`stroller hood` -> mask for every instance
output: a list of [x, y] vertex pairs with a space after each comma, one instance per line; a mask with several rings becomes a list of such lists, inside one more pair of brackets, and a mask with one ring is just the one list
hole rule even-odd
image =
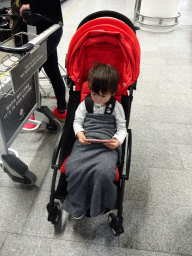
[[113, 18], [101, 18], [93, 20], [86, 23], [78, 29], [71, 40], [68, 51], [67, 58], [67, 71], [69, 76], [75, 83], [77, 92], [81, 90], [83, 83], [87, 80], [89, 69], [97, 62], [114, 65], [120, 74], [120, 80], [119, 85], [122, 95], [127, 95], [127, 90], [130, 85], [136, 82], [139, 75], [140, 57], [140, 48], [138, 40], [135, 33], [128, 25], [121, 21]]

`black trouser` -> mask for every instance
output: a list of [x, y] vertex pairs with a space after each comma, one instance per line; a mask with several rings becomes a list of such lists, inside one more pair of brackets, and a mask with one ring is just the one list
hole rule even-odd
[[57, 47], [59, 43], [63, 33], [63, 28], [61, 27], [50, 36], [48, 37], [47, 44], [47, 54], [48, 56], [46, 61], [43, 65], [43, 67], [52, 84], [57, 101], [57, 106], [58, 110], [65, 110], [66, 108], [65, 93], [66, 91], [64, 82], [60, 72], [58, 64]]

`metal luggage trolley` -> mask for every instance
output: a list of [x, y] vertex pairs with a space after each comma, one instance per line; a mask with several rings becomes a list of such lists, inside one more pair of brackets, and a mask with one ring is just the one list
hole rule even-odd
[[[49, 120], [49, 124], [47, 125], [47, 129], [52, 132], [57, 132], [61, 129], [61, 125], [49, 108], [45, 106], [41, 106], [41, 102], [39, 88], [38, 70], [46, 60], [47, 54], [46, 39], [63, 24], [55, 24], [38, 36], [23, 32], [13, 35], [4, 41], [0, 43], [0, 156], [2, 160], [0, 163], [4, 170], [10, 177], [13, 181], [25, 184], [34, 184], [37, 178], [33, 173], [28, 170], [28, 166], [20, 160], [10, 148], [9, 148], [26, 123], [34, 111], [38, 111], [44, 113]], [[3, 22], [10, 24], [12, 15], [3, 15]], [[35, 123], [38, 129], [42, 122], [32, 120], [30, 122]], [[6, 28], [7, 31], [10, 35], [11, 29]], [[6, 33], [4, 27], [0, 32]]]

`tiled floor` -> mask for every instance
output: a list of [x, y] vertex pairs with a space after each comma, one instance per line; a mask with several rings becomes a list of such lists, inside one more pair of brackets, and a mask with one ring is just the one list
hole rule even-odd
[[[47, 215], [46, 206], [49, 200], [52, 175], [50, 167], [54, 146], [58, 135], [50, 134], [42, 129], [38, 132], [33, 134], [20, 134], [11, 147], [18, 150], [21, 159], [29, 165], [30, 170], [38, 174], [37, 186], [29, 188], [13, 183], [1, 168], [0, 191], [0, 256], [19, 256], [102, 255], [162, 256], [181, 255], [192, 255], [192, 17], [192, 2], [188, 0], [181, 0], [180, 10], [181, 14], [180, 23], [176, 30], [165, 34], [151, 33], [139, 30], [137, 34], [141, 47], [141, 71], [132, 106], [130, 126], [133, 133], [132, 162], [129, 181], [126, 183], [123, 214], [125, 233], [118, 238], [114, 237], [110, 229], [106, 215], [92, 219], [74, 220], [64, 211], [61, 224], [55, 227], [47, 221]], [[123, 0], [119, 1], [111, 0], [102, 1], [84, 0], [67, 0], [62, 6], [64, 21], [64, 33], [59, 48], [59, 62], [64, 66], [65, 55], [70, 41], [78, 25], [83, 18], [94, 11], [108, 9], [120, 12], [132, 19], [135, 0]], [[44, 101], [53, 109], [55, 105], [55, 100]]]

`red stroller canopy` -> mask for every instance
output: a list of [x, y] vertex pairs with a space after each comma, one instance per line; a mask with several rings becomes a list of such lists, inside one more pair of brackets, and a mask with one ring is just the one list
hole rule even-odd
[[113, 65], [118, 71], [120, 75], [119, 87], [122, 95], [127, 95], [127, 90], [129, 86], [137, 81], [139, 75], [140, 59], [140, 48], [138, 40], [135, 33], [133, 31], [128, 25], [121, 21], [113, 18], [101, 18], [93, 20], [86, 23], [78, 29], [71, 40], [68, 51], [67, 58], [67, 70], [68, 74], [75, 83], [77, 91], [81, 90], [83, 84], [87, 79], [90, 68], [97, 62]]

